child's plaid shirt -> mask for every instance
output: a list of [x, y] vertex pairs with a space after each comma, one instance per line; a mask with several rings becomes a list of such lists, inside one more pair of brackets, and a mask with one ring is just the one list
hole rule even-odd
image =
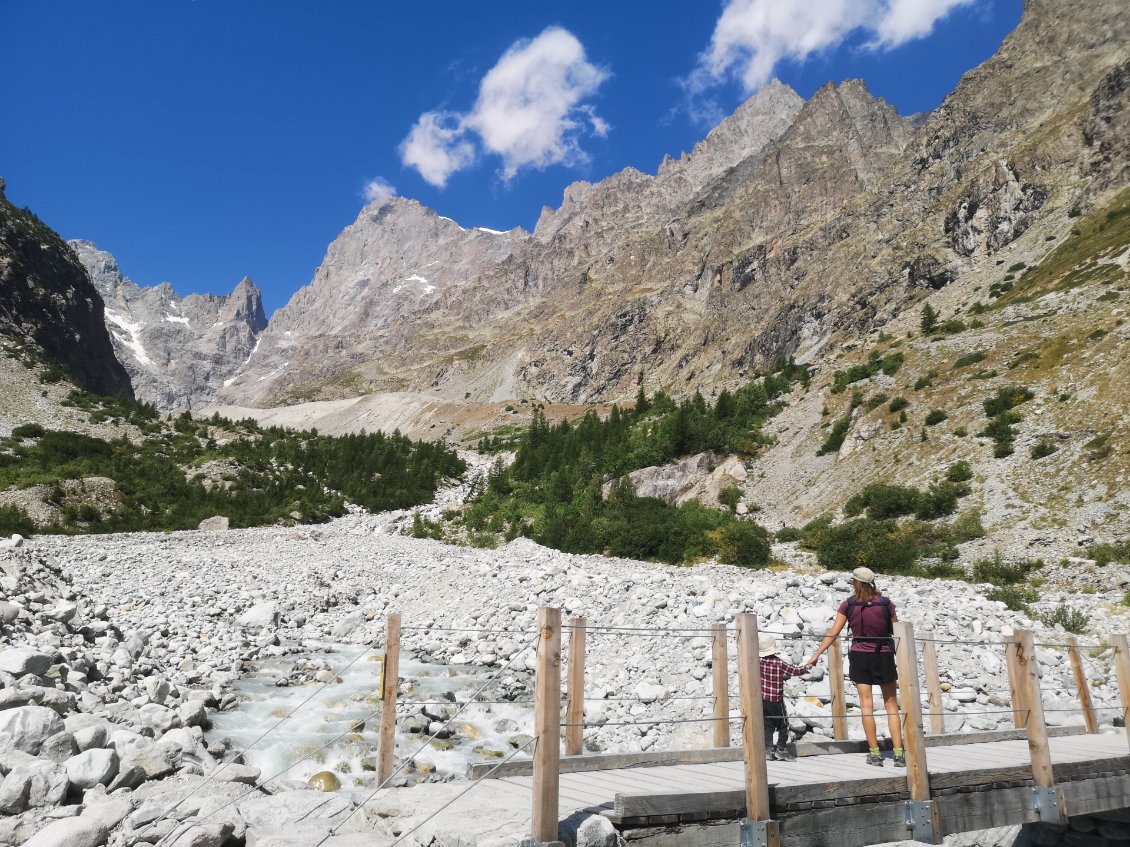
[[788, 678], [801, 675], [807, 672], [807, 668], [793, 665], [783, 660], [776, 654], [760, 658], [761, 686], [762, 699], [775, 702], [783, 700], [783, 691], [784, 683]]

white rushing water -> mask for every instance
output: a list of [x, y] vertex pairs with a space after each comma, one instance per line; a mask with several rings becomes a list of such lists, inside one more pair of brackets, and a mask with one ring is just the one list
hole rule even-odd
[[[236, 710], [215, 714], [208, 738], [229, 738], [234, 750], [242, 750], [270, 729], [267, 736], [244, 754], [244, 762], [261, 769], [264, 781], [275, 776], [304, 780], [323, 770], [336, 773], [344, 790], [374, 785], [374, 766], [379, 725], [381, 652], [356, 645], [311, 645], [311, 652], [262, 661], [234, 687], [242, 702]], [[413, 780], [433, 770], [440, 776], [462, 776], [471, 762], [497, 761], [514, 751], [513, 740], [520, 735], [519, 746], [532, 731], [533, 713], [530, 703], [471, 703], [450, 723], [454, 736], [425, 744], [429, 735], [419, 702], [441, 703], [453, 693], [457, 703], [445, 705], [450, 709], [458, 708], [488, 681], [491, 671], [479, 667], [430, 664], [402, 656], [399, 676], [407, 682], [397, 707], [399, 725], [410, 715], [420, 715], [425, 731], [411, 734], [398, 725], [396, 744], [397, 763], [411, 755], [414, 764], [401, 772]], [[347, 669], [337, 671], [340, 682], [276, 686], [277, 679], [288, 675], [303, 658], [337, 669], [353, 661]], [[514, 758], [528, 757], [524, 751]]]

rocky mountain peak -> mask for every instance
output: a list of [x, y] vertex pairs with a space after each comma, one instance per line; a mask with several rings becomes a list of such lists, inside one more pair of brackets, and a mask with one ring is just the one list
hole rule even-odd
[[244, 278], [229, 295], [179, 295], [169, 282], [141, 287], [123, 274], [115, 257], [87, 240], [74, 240], [69, 245], [87, 271], [105, 306], [105, 320], [117, 357], [131, 377], [137, 398], [154, 404], [164, 410], [198, 407], [210, 401], [226, 381], [245, 363], [255, 346], [257, 336], [267, 325], [259, 290], [249, 278]]

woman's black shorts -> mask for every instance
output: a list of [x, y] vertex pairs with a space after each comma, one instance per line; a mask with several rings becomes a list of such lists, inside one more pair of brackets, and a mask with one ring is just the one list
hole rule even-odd
[[897, 672], [894, 654], [890, 652], [875, 652], [849, 651], [849, 677], [852, 682], [858, 684], [878, 685], [897, 681]]

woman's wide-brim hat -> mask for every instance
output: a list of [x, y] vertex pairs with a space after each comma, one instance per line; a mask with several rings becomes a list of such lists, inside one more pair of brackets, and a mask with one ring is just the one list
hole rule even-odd
[[763, 634], [759, 634], [758, 639], [759, 657], [765, 657], [777, 654], [779, 650], [776, 639], [773, 635]]
[[866, 567], [858, 567], [852, 571], [852, 578], [859, 583], [873, 585], [875, 581], [875, 575], [873, 571]]

